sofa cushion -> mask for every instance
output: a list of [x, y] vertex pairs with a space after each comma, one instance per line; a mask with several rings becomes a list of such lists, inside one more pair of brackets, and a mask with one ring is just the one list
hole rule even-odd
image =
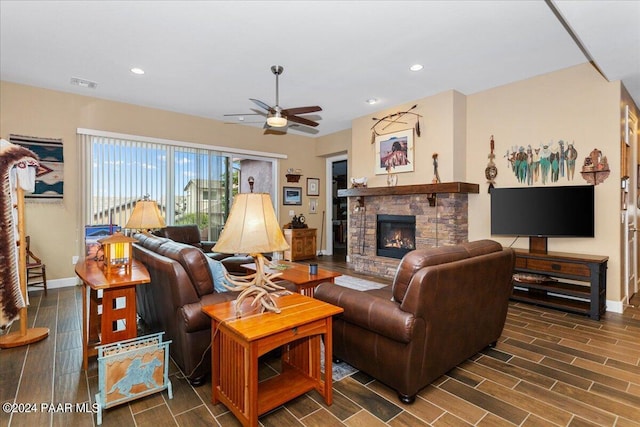
[[161, 245], [170, 240], [166, 238], [144, 233], [137, 233], [132, 236], [138, 241], [138, 243], [145, 248], [150, 250], [156, 252]]
[[402, 259], [398, 267], [393, 281], [392, 290], [393, 300], [399, 303], [403, 301], [405, 294], [414, 274], [423, 267], [441, 264], [464, 259], [469, 257], [469, 252], [462, 246], [446, 246], [433, 248], [413, 250], [406, 254]]
[[361, 327], [366, 330], [374, 332], [393, 340], [407, 344], [411, 341], [416, 317], [411, 313], [401, 310], [398, 304], [391, 301], [389, 287], [370, 291], [360, 291], [325, 282], [320, 284], [315, 290], [315, 298], [343, 308], [344, 312], [336, 317], [345, 321]]
[[230, 289], [226, 289], [225, 285], [232, 287], [234, 286], [230, 283], [229, 283], [226, 277], [225, 278], [226, 269], [222, 262], [208, 257], [207, 258], [209, 266], [213, 279], [213, 284], [215, 292], [226, 292]]
[[199, 297], [213, 292], [213, 280], [209, 266], [208, 259], [201, 250], [193, 246], [168, 240], [157, 249], [157, 253], [180, 263], [187, 273]]

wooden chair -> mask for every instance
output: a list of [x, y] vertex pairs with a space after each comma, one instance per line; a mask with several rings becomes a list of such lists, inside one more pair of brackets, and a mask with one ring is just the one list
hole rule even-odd
[[27, 286], [42, 286], [44, 289], [45, 295], [47, 295], [46, 268], [45, 264], [41, 260], [40, 258], [33, 254], [30, 248], [30, 236], [26, 236], [26, 245], [27, 259], [26, 263], [27, 275]]

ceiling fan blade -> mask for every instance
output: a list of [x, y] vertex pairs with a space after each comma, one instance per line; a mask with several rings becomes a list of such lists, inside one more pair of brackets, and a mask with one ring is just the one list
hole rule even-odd
[[314, 135], [319, 133], [319, 129], [301, 125], [300, 125], [293, 123], [288, 126], [288, 129], [308, 134]]
[[255, 115], [264, 115], [261, 113], [233, 113], [231, 114], [225, 114], [222, 116], [238, 116]]
[[285, 135], [287, 132], [287, 127], [280, 128], [276, 128], [268, 126], [266, 126], [265, 131], [264, 129], [263, 135]]
[[307, 106], [305, 107], [290, 108], [288, 109], [282, 110], [282, 113], [286, 115], [294, 115], [305, 114], [320, 111], [323, 109], [319, 106]]
[[305, 118], [293, 115], [287, 115], [287, 120], [309, 126], [315, 127], [319, 125], [318, 123]]
[[267, 104], [259, 100], [250, 98], [250, 100], [262, 108], [270, 112], [271, 113], [275, 113], [275, 109], [271, 107]]

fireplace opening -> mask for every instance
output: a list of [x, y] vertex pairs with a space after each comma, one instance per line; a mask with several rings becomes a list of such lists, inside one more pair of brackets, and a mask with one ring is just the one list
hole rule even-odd
[[377, 246], [376, 255], [381, 256], [400, 259], [408, 252], [415, 249], [415, 237], [416, 225], [415, 216], [409, 215], [377, 215]]

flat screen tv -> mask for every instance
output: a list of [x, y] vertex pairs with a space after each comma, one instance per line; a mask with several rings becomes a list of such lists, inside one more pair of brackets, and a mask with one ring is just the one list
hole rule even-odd
[[518, 188], [492, 188], [491, 193], [491, 235], [504, 235], [538, 237], [594, 237], [594, 187], [590, 185], [571, 186], [528, 187]]

